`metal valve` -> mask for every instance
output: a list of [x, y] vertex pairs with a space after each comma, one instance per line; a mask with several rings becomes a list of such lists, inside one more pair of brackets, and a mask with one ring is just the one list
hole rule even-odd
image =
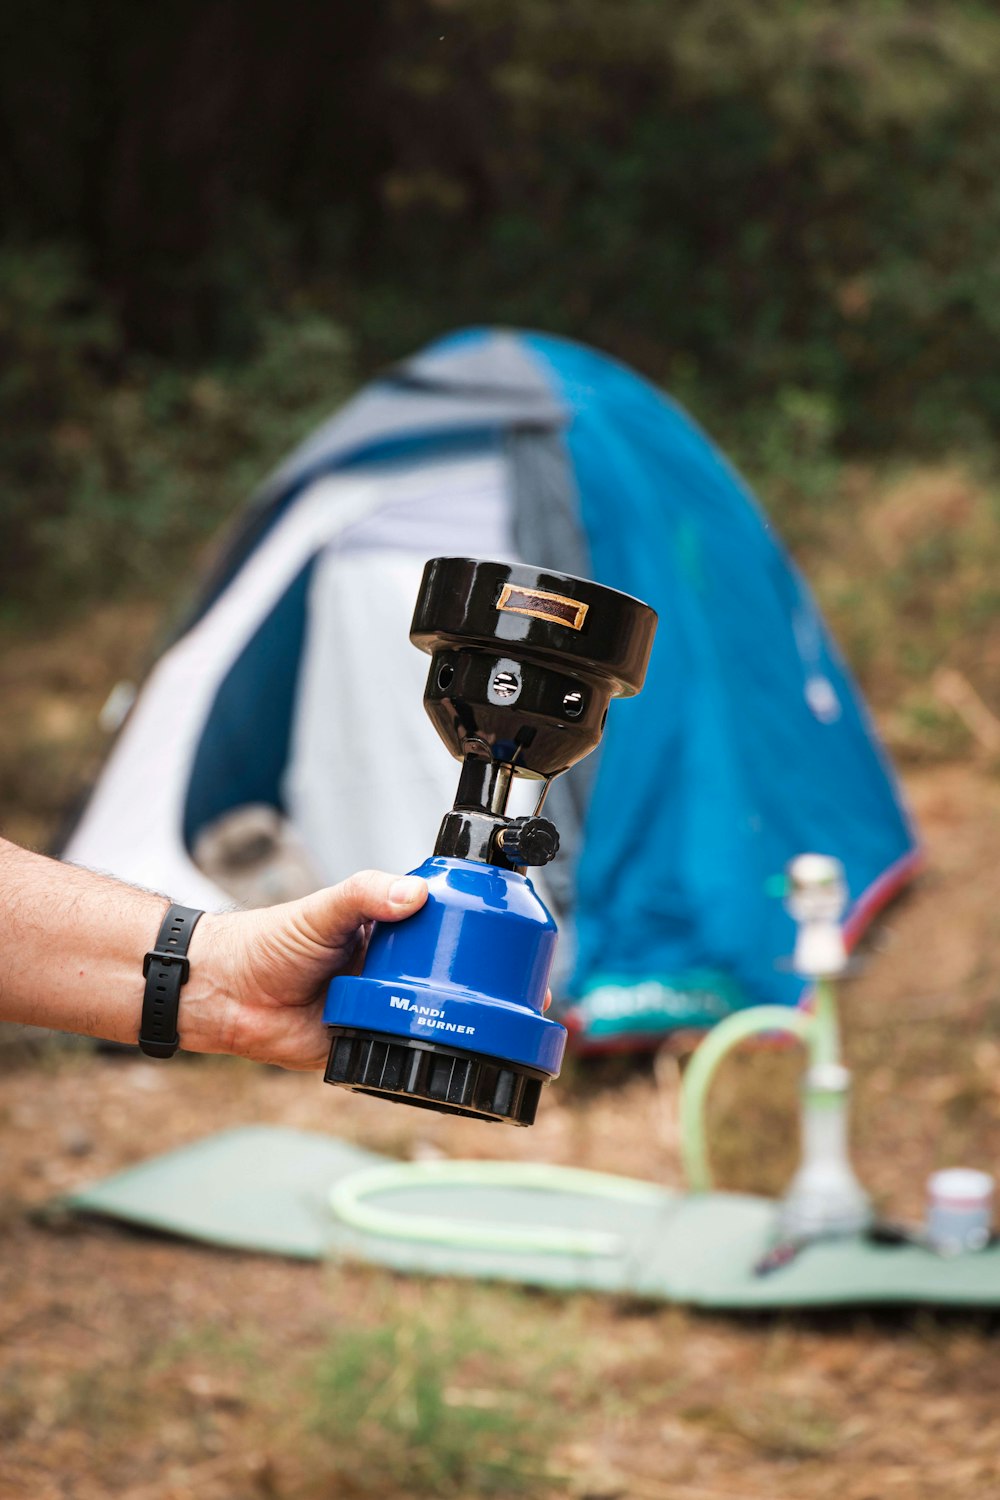
[[560, 842], [557, 829], [551, 821], [543, 817], [527, 816], [517, 818], [501, 830], [497, 837], [497, 844], [512, 863], [533, 866], [545, 865], [553, 859], [558, 851]]

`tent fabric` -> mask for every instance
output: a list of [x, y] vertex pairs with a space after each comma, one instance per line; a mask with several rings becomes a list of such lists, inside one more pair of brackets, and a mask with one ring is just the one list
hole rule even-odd
[[[455, 774], [421, 706], [427, 660], [409, 646], [407, 629], [424, 557], [414, 546], [414, 529], [432, 549], [483, 540], [501, 556], [510, 555], [502, 462], [494, 452], [376, 468], [361, 475], [324, 475], [288, 507], [213, 603], [156, 662], [63, 855], [210, 910], [230, 905], [228, 893], [206, 879], [190, 857], [200, 829], [221, 813], [250, 801], [272, 802], [291, 817], [325, 882], [377, 863], [397, 868], [421, 862], [436, 833], [440, 811], [454, 796]], [[367, 805], [359, 797], [359, 778], [372, 782], [373, 757], [386, 770]], [[327, 643], [343, 645], [346, 631], [355, 632], [351, 650], [327, 651]], [[394, 727], [392, 745], [380, 731], [389, 716]], [[378, 587], [371, 587], [371, 560], [379, 563]]]
[[196, 605], [195, 618], [211, 604], [283, 512], [319, 476], [351, 465], [418, 457], [427, 451], [472, 450], [511, 431], [558, 430], [568, 419], [568, 412], [557, 402], [540, 369], [515, 335], [494, 331], [485, 347], [481, 339], [460, 335], [422, 352], [363, 390], [301, 443], [267, 480], [234, 533]]
[[585, 1047], [643, 1044], [756, 1002], [800, 1003], [805, 984], [774, 964], [793, 949], [793, 924], [765, 885], [795, 854], [813, 849], [842, 859], [850, 892], [852, 937], [917, 867], [917, 838], [865, 707], [805, 584], [752, 494], [690, 417], [635, 373], [594, 351], [546, 335], [479, 329], [442, 339], [366, 388], [286, 459], [247, 509], [186, 623], [142, 691], [65, 855], [206, 906], [226, 902], [190, 859], [200, 824], [248, 799], [273, 804], [289, 817], [327, 880], [365, 863], [410, 868], [426, 855], [455, 788], [455, 770], [423, 715], [421, 699], [426, 660], [408, 644], [406, 628], [422, 564], [431, 555], [501, 556], [590, 576], [650, 602], [661, 618], [645, 688], [639, 697], [612, 705], [601, 750], [554, 784], [549, 804], [560, 826], [564, 852], [541, 879], [562, 928], [560, 989], [566, 1017]]
[[797, 851], [818, 850], [843, 860], [855, 911], [889, 867], [902, 877], [912, 865], [917, 840], [862, 700], [803, 580], [749, 490], [685, 413], [633, 373], [584, 348], [532, 335], [527, 343], [548, 363], [562, 398], [574, 412], [566, 436], [595, 577], [650, 602], [661, 618], [645, 690], [611, 714], [592, 800], [577, 890], [578, 993], [620, 990], [653, 979], [672, 992], [688, 990], [692, 972], [701, 971], [706, 993], [731, 994], [731, 977], [755, 1000], [794, 1003], [802, 996], [803, 980], [773, 964], [792, 948], [792, 923], [765, 885]]

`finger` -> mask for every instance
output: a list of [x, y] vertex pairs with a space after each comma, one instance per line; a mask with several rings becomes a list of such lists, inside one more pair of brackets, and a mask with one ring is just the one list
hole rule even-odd
[[548, 1010], [552, 1003], [552, 992], [550, 987], [546, 991], [545, 998], [543, 1004], [543, 1013]]
[[322, 942], [337, 945], [372, 921], [397, 921], [413, 914], [424, 904], [427, 896], [427, 883], [420, 877], [394, 875], [380, 871], [368, 870], [357, 873], [338, 885], [315, 893], [304, 901], [302, 914]]

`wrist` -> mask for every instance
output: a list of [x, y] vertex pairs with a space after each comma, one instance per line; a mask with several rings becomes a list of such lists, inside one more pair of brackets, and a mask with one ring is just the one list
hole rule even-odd
[[204, 913], [194, 930], [188, 950], [190, 968], [188, 981], [181, 990], [178, 1014], [178, 1033], [182, 1051], [205, 1053], [229, 1053], [232, 1049], [232, 1040], [235, 1030], [235, 1001], [231, 989], [232, 968], [228, 920], [224, 915]]

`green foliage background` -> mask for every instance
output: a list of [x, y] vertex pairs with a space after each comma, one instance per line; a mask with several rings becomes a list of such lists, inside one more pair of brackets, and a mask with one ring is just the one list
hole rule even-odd
[[990, 451], [1000, 411], [996, 334], [1000, 318], [1000, 11], [974, 0], [387, 0], [279, 5], [276, 0], [165, 0], [153, 10], [117, 0], [10, 0], [0, 17], [0, 595], [8, 613], [153, 581], [236, 506], [271, 462], [358, 378], [439, 330], [476, 320], [540, 326], [599, 344], [671, 388], [751, 470], [803, 490], [827, 488], [832, 464], [850, 454]]

